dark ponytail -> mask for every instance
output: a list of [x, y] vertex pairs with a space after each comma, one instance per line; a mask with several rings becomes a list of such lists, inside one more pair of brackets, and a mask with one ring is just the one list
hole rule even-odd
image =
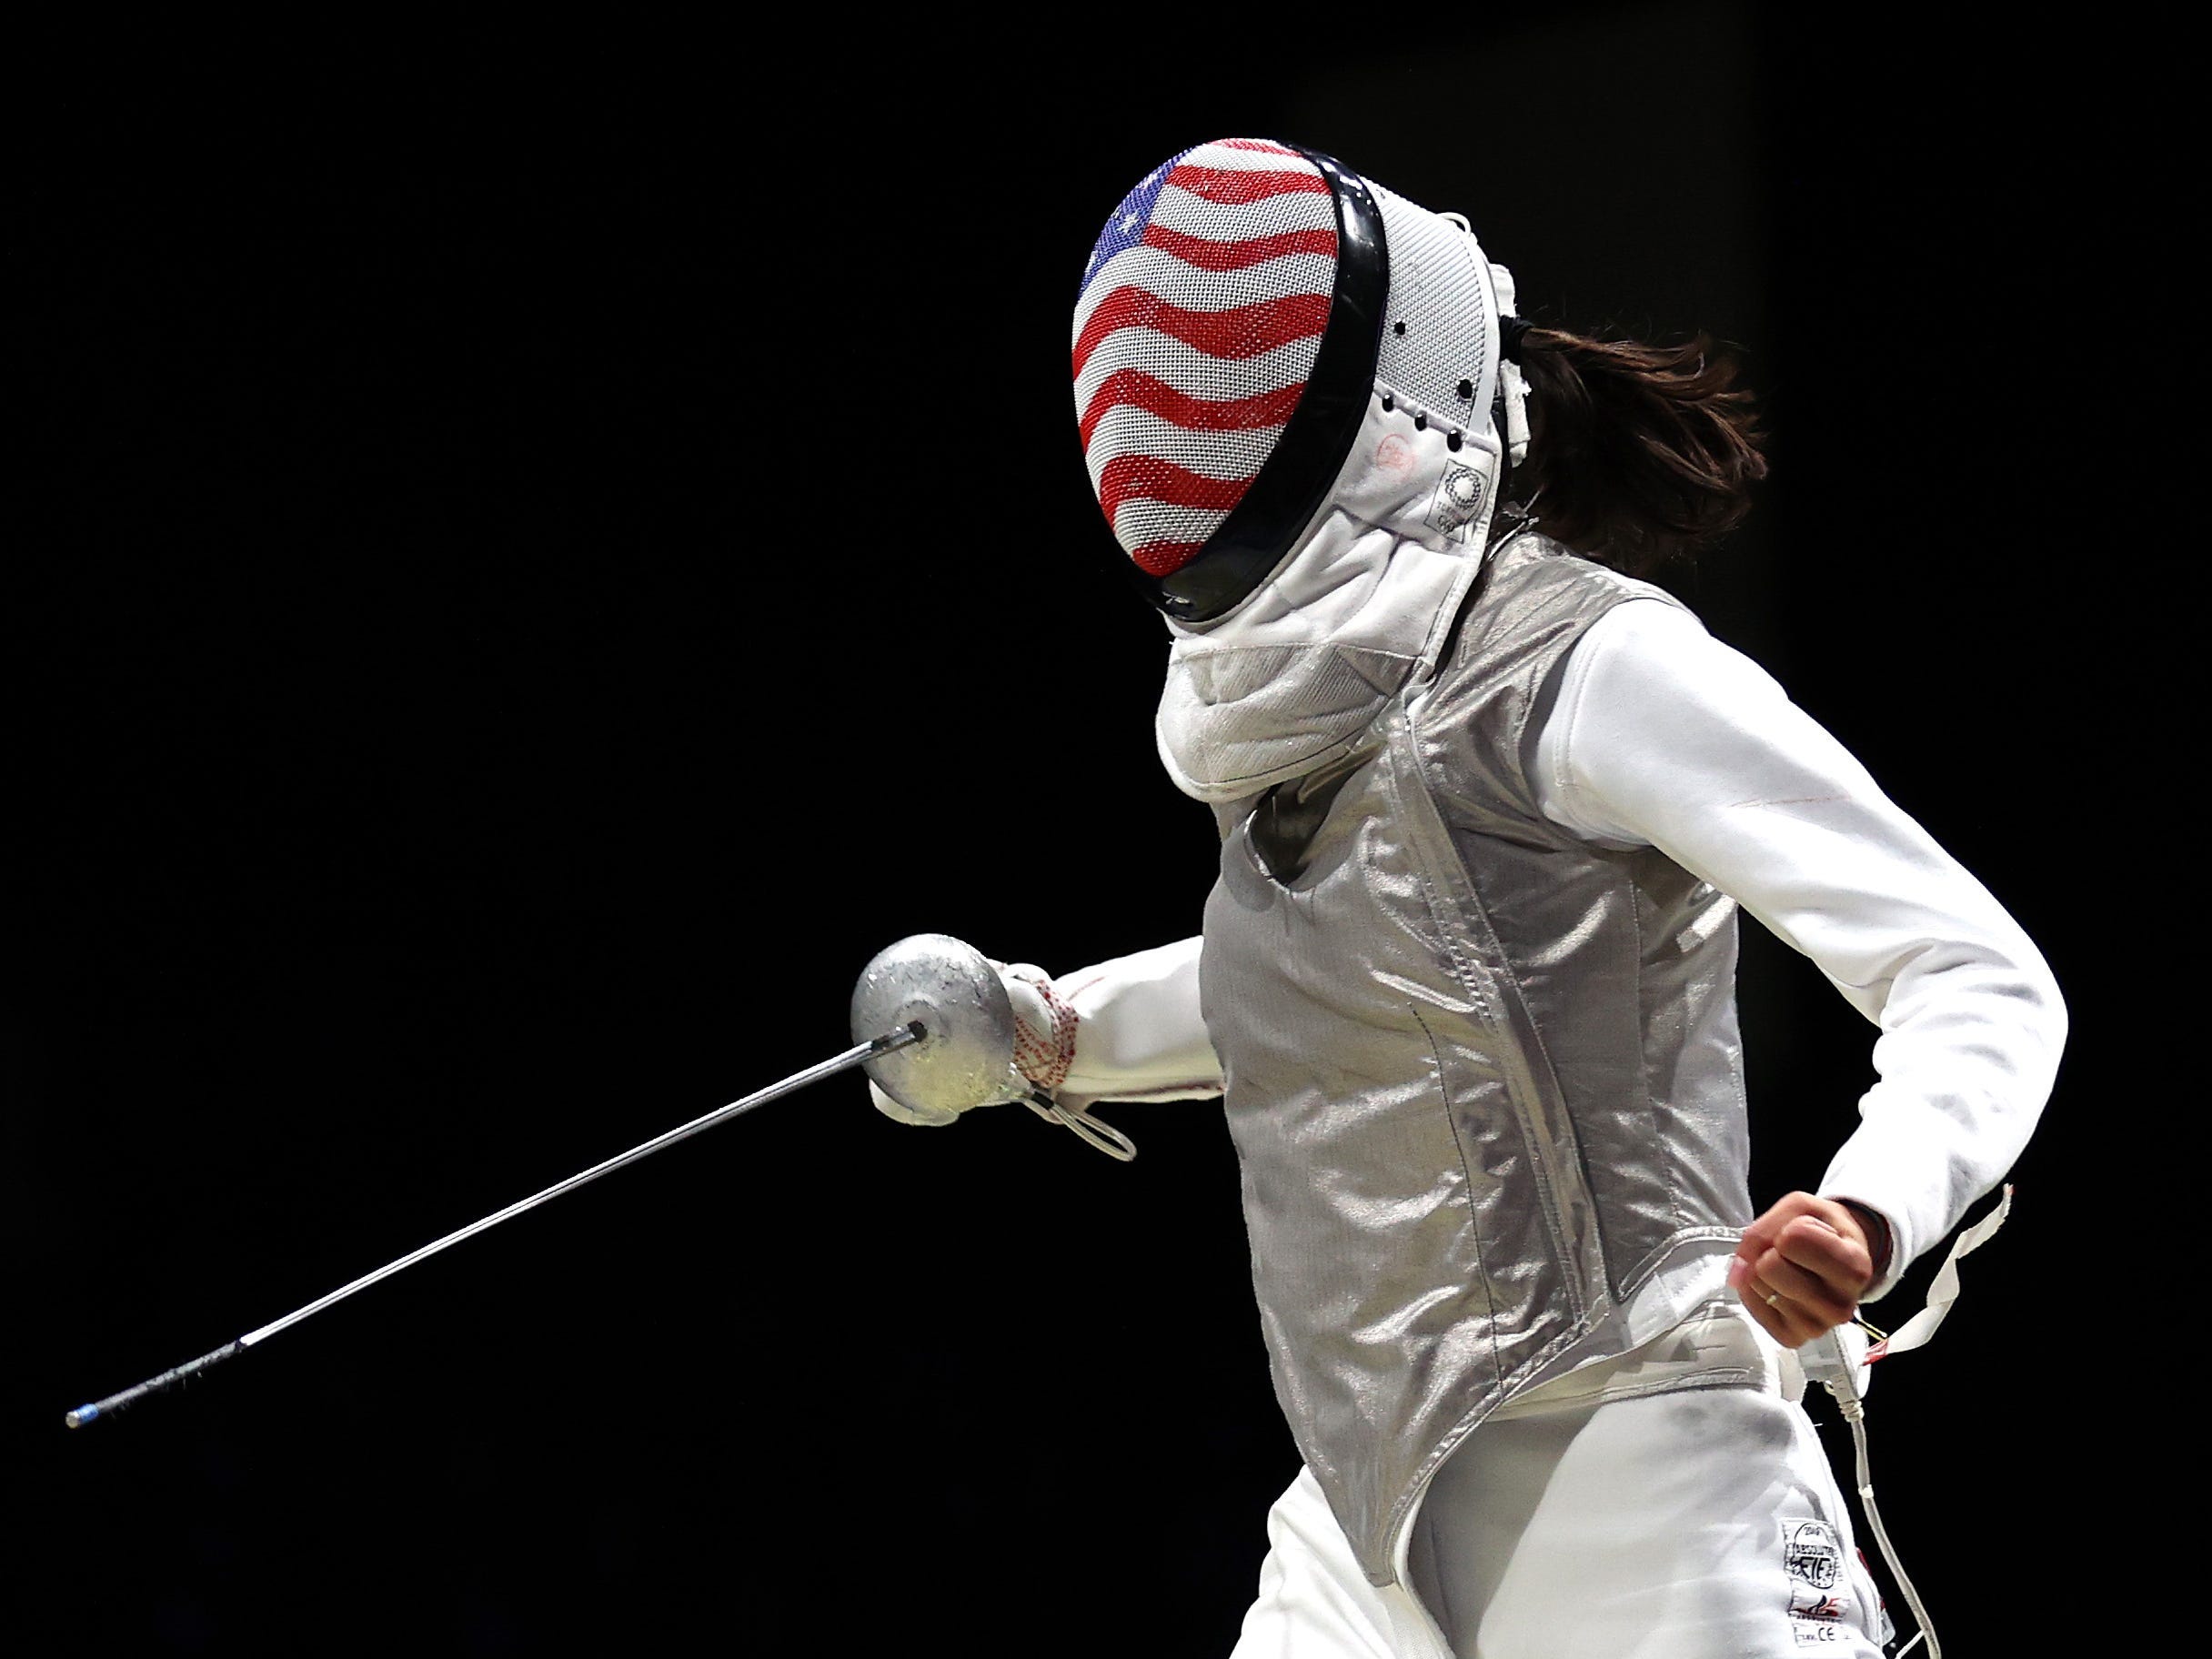
[[1529, 443], [1526, 460], [1508, 479], [1508, 494], [1531, 508], [1545, 532], [1579, 552], [1632, 575], [1643, 575], [1716, 538], [1740, 522], [1750, 508], [1749, 488], [1767, 469], [1751, 393], [1735, 386], [1736, 367], [1704, 335], [1674, 347], [1594, 338], [1530, 325], [1514, 344], [1528, 387]]

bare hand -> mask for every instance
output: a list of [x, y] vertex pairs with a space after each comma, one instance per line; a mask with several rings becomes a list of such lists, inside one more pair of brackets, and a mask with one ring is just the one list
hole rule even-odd
[[1727, 1278], [1758, 1323], [1792, 1349], [1853, 1318], [1860, 1298], [1878, 1274], [1878, 1260], [1888, 1254], [1887, 1230], [1875, 1214], [1799, 1191], [1786, 1195], [1745, 1229]]

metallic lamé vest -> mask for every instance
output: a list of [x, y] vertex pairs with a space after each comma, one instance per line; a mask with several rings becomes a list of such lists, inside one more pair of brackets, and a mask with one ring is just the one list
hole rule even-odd
[[1751, 1213], [1734, 982], [1734, 904], [1654, 850], [1614, 852], [1574, 839], [1543, 818], [1524, 769], [1539, 695], [1582, 631], [1615, 603], [1657, 593], [1525, 533], [1494, 549], [1436, 672], [1393, 697], [1346, 761], [1223, 809], [1221, 875], [1206, 907], [1201, 993], [1240, 1161], [1252, 1270], [1277, 1393], [1296, 1442], [1371, 1580], [1391, 1583], [1399, 1531], [1435, 1466], [1483, 1418], [1527, 1385], [1632, 1345], [1619, 1310], [1663, 1265], [1728, 1252]]

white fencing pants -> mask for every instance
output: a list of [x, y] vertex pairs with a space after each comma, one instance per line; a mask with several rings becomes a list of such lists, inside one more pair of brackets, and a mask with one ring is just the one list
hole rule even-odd
[[1546, 1409], [1482, 1424], [1437, 1473], [1408, 1535], [1405, 1571], [1420, 1599], [1402, 1584], [1378, 1590], [1360, 1572], [1312, 1473], [1303, 1471], [1269, 1513], [1270, 1549], [1232, 1659], [1780, 1659], [1809, 1653], [1880, 1659], [1878, 1595], [1855, 1545], [1844, 1503], [1808, 1416], [1769, 1381], [1765, 1385], [1701, 1387]]

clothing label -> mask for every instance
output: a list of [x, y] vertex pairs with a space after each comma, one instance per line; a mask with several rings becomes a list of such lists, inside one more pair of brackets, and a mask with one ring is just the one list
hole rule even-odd
[[1852, 1634], [1839, 1623], [1821, 1623], [1793, 1616], [1790, 1623], [1795, 1645], [1799, 1648], [1847, 1647], [1853, 1640]]
[[1475, 469], [1452, 462], [1448, 467], [1435, 491], [1427, 518], [1428, 524], [1454, 540], [1465, 540], [1466, 526], [1478, 516], [1483, 498], [1483, 478]]
[[1843, 1551], [1835, 1529], [1819, 1519], [1785, 1519], [1780, 1523], [1781, 1548], [1789, 1597], [1787, 1609], [1794, 1643], [1797, 1648], [1846, 1647], [1855, 1637], [1845, 1623], [1854, 1612], [1849, 1589], [1845, 1580]]
[[1835, 1530], [1823, 1521], [1785, 1519], [1781, 1522], [1784, 1564], [1792, 1586], [1792, 1612], [1796, 1612], [1805, 1589], [1824, 1593], [1834, 1591], [1842, 1580], [1843, 1553]]

